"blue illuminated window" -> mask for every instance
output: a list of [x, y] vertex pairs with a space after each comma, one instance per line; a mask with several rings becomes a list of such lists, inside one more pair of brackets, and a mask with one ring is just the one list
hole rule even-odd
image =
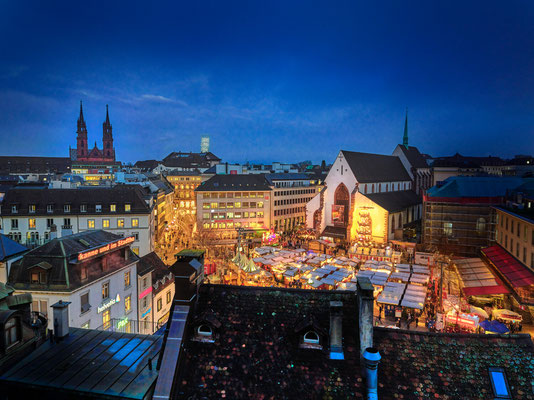
[[492, 388], [496, 399], [512, 399], [504, 368], [490, 367], [489, 370], [489, 374], [492, 385]]

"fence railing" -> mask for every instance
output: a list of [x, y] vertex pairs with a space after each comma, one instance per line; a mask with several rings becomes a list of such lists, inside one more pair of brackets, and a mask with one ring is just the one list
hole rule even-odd
[[107, 323], [102, 325], [95, 329], [100, 330], [114, 332], [130, 333], [139, 334], [153, 334], [158, 328], [158, 323], [151, 321], [146, 321], [132, 320], [127, 318], [119, 319], [113, 318]]

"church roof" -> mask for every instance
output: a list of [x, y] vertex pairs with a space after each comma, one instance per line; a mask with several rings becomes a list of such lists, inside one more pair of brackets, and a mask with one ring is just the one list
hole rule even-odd
[[377, 204], [381, 207], [390, 212], [398, 212], [404, 210], [409, 207], [418, 204], [422, 203], [422, 198], [414, 192], [410, 190], [403, 191], [397, 191], [376, 193], [368, 194], [363, 194], [372, 201]]
[[411, 166], [415, 168], [430, 168], [425, 159], [416, 147], [410, 146], [407, 147], [403, 145], [398, 145], [408, 160]]
[[411, 179], [400, 160], [397, 156], [384, 155], [369, 153], [356, 152], [341, 150], [354, 175], [359, 183], [391, 182], [410, 181]]

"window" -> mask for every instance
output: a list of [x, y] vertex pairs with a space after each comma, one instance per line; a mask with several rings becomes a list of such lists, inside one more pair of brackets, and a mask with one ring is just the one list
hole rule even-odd
[[31, 306], [31, 311], [34, 312], [39, 312], [45, 316], [47, 317], [48, 315], [48, 301], [46, 300], [33, 300]]
[[452, 228], [453, 224], [450, 222], [444, 222], [443, 227], [443, 231], [444, 235], [448, 236], [452, 236]]
[[123, 228], [124, 226], [124, 218], [121, 218], [117, 219], [117, 228]]
[[102, 222], [102, 227], [105, 228], [109, 228], [110, 226], [110, 220], [108, 219], [103, 219]]
[[263, 208], [264, 207], [264, 203], [262, 202], [258, 202], [257, 204], [257, 208]]
[[15, 230], [18, 229], [18, 219], [11, 219], [11, 229]]
[[81, 204], [80, 207], [80, 212], [84, 213], [87, 212], [87, 205], [85, 204]]
[[157, 310], [158, 312], [161, 311], [162, 307], [162, 300], [160, 297], [157, 302]]
[[319, 344], [319, 335], [314, 331], [308, 331], [304, 336], [304, 343], [317, 344]]
[[103, 312], [103, 317], [102, 315], [103, 321], [102, 319], [103, 324], [103, 328], [104, 330], [109, 329], [111, 325], [110, 320], [110, 309], [108, 309]]
[[87, 266], [82, 266], [80, 271], [81, 279], [82, 281], [87, 279], [88, 277], [87, 270]]
[[36, 209], [36, 207], [33, 203], [32, 205], [29, 205], [29, 213], [35, 213]]
[[64, 229], [69, 229], [73, 226], [71, 226], [71, 222], [70, 218], [64, 218], [64, 226], [63, 224]]
[[102, 299], [106, 299], [109, 298], [109, 281], [102, 284]]
[[70, 213], [71, 209], [71, 208], [70, 204], [66, 204], [65, 206], [64, 204], [64, 212], [66, 213]]
[[18, 213], [18, 207], [17, 205], [13, 205], [11, 211], [13, 213]]
[[87, 222], [88, 229], [94, 229], [95, 227], [95, 220], [93, 219], [89, 219]]
[[54, 222], [53, 218], [47, 218], [47, 228], [51, 228], [54, 224]]
[[524, 225], [523, 234], [523, 240], [526, 242], [528, 238], [528, 229], [527, 225]]
[[142, 309], [146, 309], [148, 306], [148, 296], [145, 296], [142, 300]]
[[53, 211], [53, 206], [52, 204], [48, 204], [47, 207], [47, 213], [52, 213]]
[[130, 271], [124, 273], [124, 287], [125, 289], [129, 287], [130, 287], [131, 283], [131, 276]]
[[241, 202], [235, 202], [235, 208], [241, 208]]
[[125, 313], [129, 313], [131, 310], [131, 296], [127, 296], [125, 299]]
[[218, 207], [218, 203], [214, 202], [213, 201], [210, 205], [210, 208], [213, 209], [217, 209]]
[[11, 318], [5, 323], [4, 327], [5, 347], [7, 348], [17, 343], [20, 339], [20, 332], [18, 318]]
[[132, 236], [133, 236], [135, 241], [139, 241], [139, 232], [132, 232]]
[[139, 225], [139, 219], [137, 218], [132, 218], [131, 222], [131, 226], [134, 227], [138, 227]]
[[97, 212], [101, 212], [102, 210], [102, 205], [100, 204], [96, 204], [95, 207], [95, 211]]
[[169, 290], [166, 294], [166, 301], [168, 305], [171, 301], [171, 291]]
[[83, 324], [81, 326], [82, 329], [90, 329], [90, 321], [88, 321]]
[[85, 293], [80, 296], [81, 308], [81, 314], [82, 314], [90, 310], [91, 307], [89, 303], [89, 292]]
[[493, 392], [496, 399], [510, 399], [512, 398], [507, 379], [504, 368], [490, 367], [489, 370], [490, 381], [491, 381]]
[[126, 203], [125, 206], [125, 212], [130, 212], [131, 210], [131, 205], [128, 203]]
[[486, 229], [486, 221], [484, 218], [480, 217], [481, 218], [478, 218], [476, 225], [476, 230], [478, 234], [482, 234]]
[[139, 256], [139, 247], [135, 246], [132, 246], [131, 248], [132, 252], [138, 256]]
[[34, 218], [29, 218], [28, 221], [28, 228], [31, 229], [35, 229], [36, 227], [36, 219]]
[[45, 271], [43, 271], [33, 270], [31, 274], [31, 283], [46, 284], [47, 282], [47, 275]]
[[116, 204], [111, 204], [110, 207], [110, 212], [116, 212]]

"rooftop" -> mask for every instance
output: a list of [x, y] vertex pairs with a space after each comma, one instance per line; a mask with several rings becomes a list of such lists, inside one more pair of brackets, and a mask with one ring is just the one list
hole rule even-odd
[[403, 145], [399, 145], [399, 147], [402, 151], [408, 160], [412, 167], [417, 168], [429, 168], [429, 166], [425, 159], [416, 147], [410, 146], [407, 147]]
[[269, 183], [263, 174], [232, 174], [228, 175], [215, 175], [196, 188], [195, 191], [267, 191], [271, 190]]
[[143, 399], [154, 383], [158, 375], [155, 364], [151, 371], [148, 366], [148, 359], [157, 359], [161, 348], [162, 336], [140, 335], [75, 328], [70, 328], [70, 334], [57, 344], [47, 341], [3, 374], [0, 378], [3, 389], [15, 392], [23, 388], [23, 392], [33, 391], [37, 397], [48, 398], [59, 395], [63, 398], [75, 398], [81, 396], [100, 398]]
[[0, 233], [0, 262], [1, 262], [11, 257], [22, 253], [28, 250], [25, 246], [22, 245], [17, 242], [10, 239], [5, 235]]
[[347, 162], [358, 182], [363, 183], [386, 182], [411, 181], [410, 177], [401, 162], [399, 158], [395, 156], [356, 152], [341, 150]]
[[409, 207], [421, 203], [422, 201], [421, 197], [414, 192], [410, 190], [403, 191], [397, 191], [376, 193], [368, 194], [363, 194], [368, 198], [375, 203], [389, 212], [395, 213], [404, 210]]
[[447, 178], [441, 186], [434, 186], [427, 191], [428, 198], [460, 198], [464, 197], [479, 198], [485, 198], [504, 197], [508, 191], [516, 188], [525, 182], [526, 178], [514, 177], [494, 177], [490, 176], [486, 177], [456, 176]]

